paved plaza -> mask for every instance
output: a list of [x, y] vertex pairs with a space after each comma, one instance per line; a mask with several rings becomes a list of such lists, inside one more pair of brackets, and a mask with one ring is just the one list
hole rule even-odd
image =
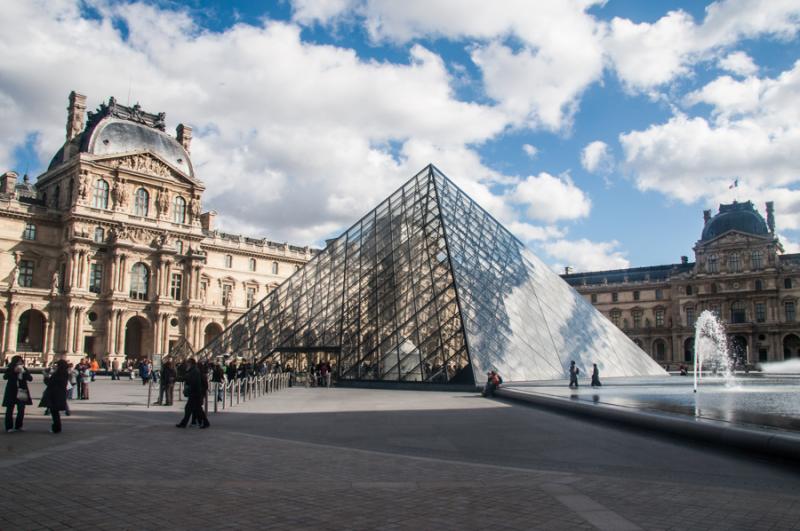
[[[0, 473], [5, 489], [0, 505], [4, 518], [2, 529], [198, 529], [202, 528], [347, 529], [800, 529], [800, 476], [792, 464], [768, 461], [501, 401], [488, 400], [466, 393], [341, 389], [293, 388], [211, 415], [211, 430], [176, 429], [182, 406], [145, 408], [146, 389], [139, 382], [99, 380], [91, 386], [92, 401], [72, 401], [73, 416], [65, 418], [63, 434], [48, 434], [49, 422], [40, 409], [30, 407], [23, 433], [2, 434]], [[39, 397], [42, 384], [36, 383], [33, 396]]]

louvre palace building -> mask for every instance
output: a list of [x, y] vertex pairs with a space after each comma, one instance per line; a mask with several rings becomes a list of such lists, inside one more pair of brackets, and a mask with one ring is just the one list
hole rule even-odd
[[800, 294], [800, 254], [785, 254], [776, 233], [773, 202], [766, 203], [766, 221], [750, 201], [721, 205], [714, 216], [710, 210], [704, 211], [704, 229], [694, 248], [695, 262], [681, 256], [681, 263], [626, 269], [566, 274], [561, 276], [661, 365], [675, 369], [679, 364], [693, 361], [694, 331], [695, 320], [703, 310], [713, 311], [725, 322], [730, 352], [742, 363], [754, 365], [760, 362], [779, 361], [800, 356], [800, 324], [797, 320], [797, 307]]
[[214, 228], [215, 211], [202, 211], [204, 184], [195, 174], [190, 157], [192, 128], [179, 124], [174, 137], [165, 132], [165, 113], [153, 114], [117, 103], [113, 97], [93, 112], [86, 113], [86, 96], [71, 92], [67, 109], [66, 140], [47, 168], [33, 183], [10, 170], [0, 177], [0, 320], [0, 341], [6, 358], [19, 353], [35, 365], [63, 355], [72, 360], [87, 355], [103, 360], [147, 357], [168, 352], [183, 339], [194, 349], [200, 348], [311, 258], [313, 249], [221, 232]]

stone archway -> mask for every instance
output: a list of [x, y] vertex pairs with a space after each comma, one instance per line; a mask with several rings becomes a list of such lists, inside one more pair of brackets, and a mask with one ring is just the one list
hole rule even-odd
[[657, 361], [661, 362], [666, 361], [667, 354], [666, 342], [660, 338], [653, 341], [652, 346], [652, 357]]
[[219, 324], [214, 322], [210, 322], [205, 328], [204, 333], [204, 337], [203, 346], [207, 345], [223, 332], [223, 327]]
[[748, 343], [746, 338], [741, 335], [735, 335], [730, 340], [729, 356], [734, 363], [746, 363], [748, 359]]
[[133, 316], [127, 322], [125, 326], [125, 330], [124, 351], [126, 358], [135, 360], [144, 358], [148, 356], [145, 345], [149, 344], [147, 341], [151, 333], [150, 324], [143, 316]]
[[690, 363], [694, 361], [694, 355], [695, 337], [688, 337], [684, 342], [684, 362], [688, 362]]
[[783, 345], [784, 359], [796, 358], [800, 357], [800, 337], [795, 334], [789, 334], [784, 337], [783, 341]]
[[41, 311], [34, 309], [29, 309], [22, 313], [19, 318], [18, 325], [16, 351], [19, 353], [38, 352], [43, 352], [44, 348], [45, 336], [46, 318]]

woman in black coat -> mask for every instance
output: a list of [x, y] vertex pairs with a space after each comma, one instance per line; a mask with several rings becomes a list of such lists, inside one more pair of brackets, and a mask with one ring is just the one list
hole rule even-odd
[[61, 427], [60, 412], [67, 410], [66, 388], [68, 380], [68, 366], [66, 360], [59, 360], [56, 364], [55, 370], [50, 376], [45, 379], [46, 388], [39, 406], [48, 408], [52, 418], [52, 423], [51, 432], [56, 433], [61, 433]]
[[[23, 425], [25, 409], [25, 405], [32, 405], [28, 383], [32, 380], [32, 376], [25, 367], [23, 358], [17, 354], [12, 358], [4, 374], [4, 379], [8, 381], [6, 385], [2, 405], [6, 407], [5, 420], [5, 432], [19, 431], [23, 431]], [[14, 422], [13, 411], [16, 406], [17, 412], [16, 420]], [[24, 393], [19, 393], [21, 389]]]

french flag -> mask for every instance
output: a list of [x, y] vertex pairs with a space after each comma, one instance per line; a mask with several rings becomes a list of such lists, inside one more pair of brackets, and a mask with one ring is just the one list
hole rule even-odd
[[735, 179], [733, 183], [730, 186], [729, 184], [729, 189], [737, 188], [738, 186], [738, 179]]

